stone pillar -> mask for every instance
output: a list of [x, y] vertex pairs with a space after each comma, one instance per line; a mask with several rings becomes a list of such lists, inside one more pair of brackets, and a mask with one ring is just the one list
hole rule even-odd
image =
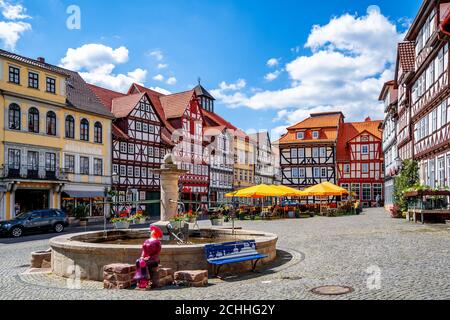
[[168, 154], [164, 159], [164, 163], [159, 170], [155, 170], [160, 174], [161, 200], [161, 213], [160, 222], [156, 223], [157, 226], [162, 227], [164, 232], [166, 232], [165, 228], [171, 219], [177, 215], [178, 211], [179, 190], [178, 189], [179, 178], [187, 172], [186, 170], [180, 170], [174, 162], [172, 154]]

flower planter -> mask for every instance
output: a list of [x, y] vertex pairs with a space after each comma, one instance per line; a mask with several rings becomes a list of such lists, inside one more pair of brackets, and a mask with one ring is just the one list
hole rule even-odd
[[223, 219], [214, 219], [212, 220], [211, 221], [213, 226], [223, 226]]
[[146, 218], [142, 218], [140, 219], [136, 219], [134, 220], [134, 224], [145, 224], [146, 222]]
[[172, 221], [170, 222], [172, 226], [175, 230], [179, 230], [181, 229], [183, 225], [183, 221]]
[[115, 228], [118, 229], [129, 229], [130, 225], [130, 222], [117, 222], [115, 223], [114, 224]]

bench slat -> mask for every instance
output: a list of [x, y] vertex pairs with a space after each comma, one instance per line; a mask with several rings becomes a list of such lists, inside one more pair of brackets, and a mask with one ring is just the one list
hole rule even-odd
[[211, 260], [213, 261], [208, 260], [208, 261], [210, 264], [219, 265], [229, 264], [241, 262], [249, 261], [253, 260], [262, 259], [269, 257], [266, 255], [258, 254], [256, 255], [248, 256], [233, 258], [227, 258], [219, 260]]

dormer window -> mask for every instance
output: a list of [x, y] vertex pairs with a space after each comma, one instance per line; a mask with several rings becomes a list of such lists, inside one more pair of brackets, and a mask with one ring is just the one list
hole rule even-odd
[[319, 139], [319, 131], [313, 131], [312, 135], [313, 139]]
[[304, 132], [298, 132], [297, 135], [297, 140], [304, 140]]

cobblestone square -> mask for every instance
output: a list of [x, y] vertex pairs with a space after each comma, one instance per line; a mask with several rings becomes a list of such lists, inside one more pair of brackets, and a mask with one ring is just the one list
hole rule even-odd
[[[271, 232], [279, 235], [279, 261], [269, 268], [254, 274], [222, 280], [212, 279], [209, 286], [205, 288], [184, 288], [170, 287], [160, 290], [145, 292], [131, 290], [115, 291], [103, 290], [102, 283], [88, 282], [77, 283], [48, 274], [23, 274], [28, 268], [31, 252], [48, 248], [48, 240], [26, 241], [10, 244], [0, 241], [0, 299], [127, 299], [164, 299], [253, 299], [257, 300], [278, 299], [391, 299], [399, 300], [408, 299], [450, 299], [450, 225], [425, 225], [409, 223], [403, 220], [391, 219], [388, 213], [381, 209], [367, 209], [362, 215], [334, 218], [316, 217], [311, 219], [239, 222], [238, 225], [247, 229]], [[353, 287], [354, 291], [350, 294], [339, 296], [320, 296], [309, 292], [314, 288], [325, 285], [337, 285]], [[367, 285], [370, 276], [379, 271], [380, 275], [379, 289], [370, 289]]]

